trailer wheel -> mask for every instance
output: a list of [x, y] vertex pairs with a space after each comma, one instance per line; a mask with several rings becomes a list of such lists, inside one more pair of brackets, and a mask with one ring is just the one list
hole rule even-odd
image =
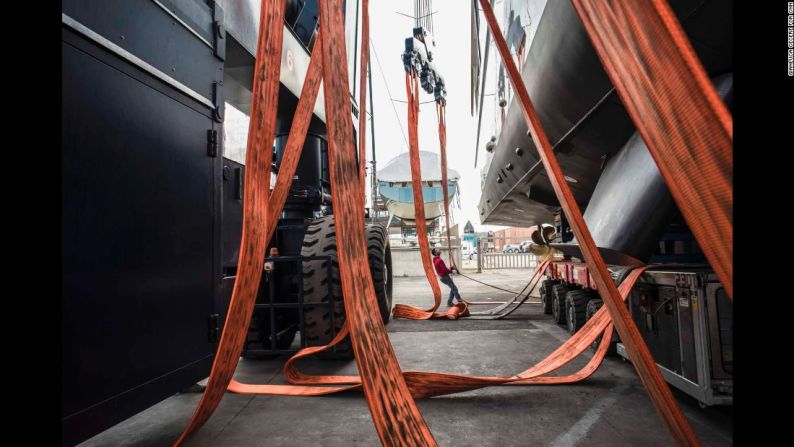
[[539, 293], [542, 303], [542, 307], [544, 314], [551, 315], [552, 313], [552, 287], [560, 282], [557, 280], [547, 280], [542, 283]]
[[566, 295], [566, 317], [568, 332], [572, 335], [576, 333], [584, 324], [586, 320], [586, 308], [587, 304], [592, 298], [592, 294], [588, 291], [583, 290], [571, 290]]
[[[587, 302], [586, 311], [586, 321], [589, 321], [592, 317], [603, 305], [603, 300], [599, 298], [594, 298]], [[613, 332], [610, 346], [607, 351], [607, 354], [612, 356], [617, 355], [618, 332], [613, 328]], [[592, 347], [597, 350], [603, 335], [599, 335], [592, 344]]]
[[599, 298], [595, 298], [590, 300], [587, 304], [586, 309], [586, 320], [589, 321], [593, 316], [603, 305], [603, 301]]
[[[345, 321], [345, 313], [336, 242], [334, 215], [329, 215], [311, 222], [307, 228], [305, 233], [301, 255], [305, 257], [316, 256], [327, 256], [331, 259], [308, 260], [303, 263], [303, 286], [305, 303], [316, 303], [324, 305], [305, 306], [304, 319], [307, 346], [317, 346], [327, 344], [342, 327]], [[366, 230], [369, 262], [378, 301], [378, 310], [381, 314], [384, 323], [388, 322], [391, 304], [391, 253], [384, 227], [370, 226]], [[320, 359], [353, 359], [353, 351], [349, 335], [333, 348], [316, 354]]]
[[564, 284], [557, 284], [552, 287], [552, 314], [557, 324], [565, 324], [565, 296], [570, 289], [568, 285]]

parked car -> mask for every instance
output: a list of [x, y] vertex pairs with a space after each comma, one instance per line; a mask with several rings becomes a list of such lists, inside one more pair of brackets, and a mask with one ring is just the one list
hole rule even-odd
[[505, 244], [503, 247], [502, 252], [505, 253], [518, 253], [522, 251], [522, 248], [520, 244]]
[[418, 240], [417, 236], [413, 235], [407, 235], [403, 236], [402, 241], [403, 245], [406, 245], [415, 246], [418, 244]]
[[522, 241], [520, 245], [521, 251], [526, 253], [529, 252], [529, 248], [531, 241], [529, 240], [524, 240], [526, 241]]

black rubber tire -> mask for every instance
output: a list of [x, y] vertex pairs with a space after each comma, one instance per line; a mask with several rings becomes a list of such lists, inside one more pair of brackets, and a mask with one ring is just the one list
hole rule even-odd
[[571, 290], [569, 286], [565, 284], [557, 284], [552, 287], [552, 314], [556, 323], [561, 324], [565, 324], [565, 297], [568, 291]]
[[593, 298], [593, 294], [591, 292], [580, 289], [578, 290], [571, 290], [566, 295], [566, 323], [569, 334], [573, 335], [585, 324], [586, 318], [586, 307], [588, 302]]
[[[303, 261], [303, 283], [304, 303], [333, 303], [332, 309], [327, 306], [305, 306], [304, 313], [305, 340], [308, 346], [324, 345], [331, 341], [334, 334], [340, 330], [344, 322], [345, 312], [339, 270], [338, 257], [335, 234], [335, 225], [333, 215], [313, 220], [306, 229], [301, 253], [303, 257], [316, 256], [327, 256], [331, 259], [313, 260]], [[352, 359], [353, 353], [349, 336], [335, 346], [336, 352], [331, 349], [315, 354], [321, 359]], [[331, 325], [332, 313], [333, 311], [333, 332]]]
[[590, 300], [587, 304], [585, 313], [586, 321], [589, 321], [592, 317], [603, 305], [603, 301], [599, 298], [595, 298]]
[[368, 251], [368, 259], [379, 308], [384, 324], [388, 324], [390, 320], [392, 303], [392, 265], [391, 250], [387, 230], [384, 226], [372, 224], [366, 226], [366, 235]]
[[545, 280], [542, 284], [539, 293], [541, 299], [543, 312], [544, 314], [551, 315], [552, 313], [552, 287], [557, 284], [559, 284], [559, 280]]
[[[345, 313], [336, 242], [334, 216], [330, 215], [312, 221], [306, 229], [301, 255], [305, 257], [314, 256], [328, 256], [331, 260], [308, 260], [303, 262], [303, 287], [305, 303], [333, 303], [333, 310], [326, 305], [320, 306], [306, 306], [304, 314], [305, 335], [307, 346], [317, 346], [327, 344], [345, 323]], [[385, 228], [372, 225], [366, 229], [369, 261], [377, 296], [379, 310], [385, 324], [389, 319], [391, 304], [391, 253]], [[354, 357], [349, 335], [333, 348], [316, 354], [320, 358], [328, 360], [348, 360]], [[333, 313], [333, 332], [331, 327], [332, 311]], [[330, 264], [330, 277], [326, 273]]]
[[[598, 298], [594, 298], [589, 300], [586, 306], [586, 311], [585, 313], [586, 321], [589, 321], [592, 317], [603, 305], [602, 299]], [[613, 333], [610, 345], [607, 351], [607, 355], [612, 356], [617, 356], [617, 351], [618, 335], [613, 326]], [[597, 350], [603, 335], [599, 335], [593, 343], [592, 347]]]

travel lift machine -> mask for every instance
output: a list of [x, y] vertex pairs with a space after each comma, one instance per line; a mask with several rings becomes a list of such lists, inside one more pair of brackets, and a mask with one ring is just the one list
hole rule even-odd
[[[224, 130], [227, 104], [246, 114], [250, 108], [260, 6], [258, 1], [159, 0], [139, 2], [120, 0], [66, 0], [62, 1], [63, 351], [63, 444], [74, 445], [193, 384], [209, 375], [236, 274], [241, 233], [245, 152], [225, 151]], [[333, 206], [330, 190], [323, 95], [319, 95], [295, 176], [276, 230], [268, 248], [263, 278], [242, 356], [249, 358], [278, 355], [329, 342], [345, 321], [335, 244]], [[286, 7], [273, 169], [277, 174], [317, 33], [318, 0], [288, 0]], [[385, 228], [370, 224], [366, 226], [369, 263], [383, 320], [388, 323], [391, 306], [391, 252]], [[358, 72], [359, 0], [345, 3], [345, 28], [352, 99], [356, 97]], [[352, 358], [351, 344], [344, 342], [319, 355], [324, 358]], [[360, 111], [354, 99], [352, 114], [356, 119]], [[416, 59], [426, 64], [426, 54]]]

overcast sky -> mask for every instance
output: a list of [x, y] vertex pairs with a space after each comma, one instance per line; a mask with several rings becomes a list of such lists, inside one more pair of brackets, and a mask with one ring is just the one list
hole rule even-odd
[[[435, 48], [431, 47], [435, 66], [445, 79], [447, 94], [447, 149], [449, 166], [460, 173], [460, 208], [451, 207], [452, 225], [458, 223], [461, 229], [469, 219], [477, 231], [502, 229], [507, 227], [481, 225], [478, 207], [481, 193], [480, 176], [489, 154], [485, 152], [484, 145], [495, 132], [497, 55], [495, 48], [491, 47], [480, 139], [478, 165], [474, 168], [477, 115], [472, 116], [470, 100], [470, 3], [462, 0], [435, 0], [433, 4]], [[372, 0], [370, 4], [370, 33], [374, 51], [370, 52], [373, 81], [377, 166], [380, 170], [395, 156], [408, 151], [407, 140], [407, 110], [404, 71], [401, 59], [405, 39], [412, 34], [414, 20], [397, 12], [410, 16], [413, 12], [413, 1], [384, 1]], [[242, 161], [247, 140], [248, 117], [227, 104], [224, 134], [226, 156], [232, 158], [237, 153]], [[419, 142], [421, 150], [439, 153], [438, 124], [434, 102], [420, 105], [419, 130]], [[367, 161], [371, 160], [371, 137], [369, 123], [367, 129]], [[494, 7], [496, 16], [501, 18], [503, 1], [497, 0]], [[420, 101], [433, 101], [433, 96], [420, 90]], [[480, 39], [482, 46], [485, 40], [483, 20]]]
[[[479, 148], [478, 167], [474, 168], [477, 115], [471, 116], [470, 92], [470, 3], [459, 0], [435, 0], [433, 4], [435, 40], [436, 46], [432, 51], [436, 68], [445, 79], [447, 91], [447, 142], [448, 164], [460, 173], [461, 208], [450, 212], [461, 228], [469, 219], [477, 230], [506, 228], [480, 225], [478, 206], [480, 198], [480, 170], [485, 162], [484, 144], [494, 132], [494, 95], [484, 99], [483, 122]], [[404, 71], [400, 56], [404, 50], [404, 40], [411, 35], [414, 20], [397, 13], [412, 15], [414, 1], [370, 1], [370, 15], [371, 41], [378, 58], [371, 54], [372, 62], [377, 162], [380, 169], [397, 154], [409, 151], [402, 133], [407, 131], [407, 103], [394, 101], [395, 115], [384, 80], [393, 98], [399, 101], [406, 101]], [[420, 105], [419, 128], [420, 149], [439, 153], [438, 124], [434, 103]], [[493, 59], [495, 51], [492, 47], [486, 94], [496, 92], [496, 66]], [[501, 0], [495, 6], [496, 17], [502, 17]], [[433, 96], [421, 91], [421, 101], [431, 101]], [[368, 160], [372, 147], [368, 147]], [[371, 139], [368, 131], [368, 146]], [[480, 39], [484, 45], [484, 36]]]

